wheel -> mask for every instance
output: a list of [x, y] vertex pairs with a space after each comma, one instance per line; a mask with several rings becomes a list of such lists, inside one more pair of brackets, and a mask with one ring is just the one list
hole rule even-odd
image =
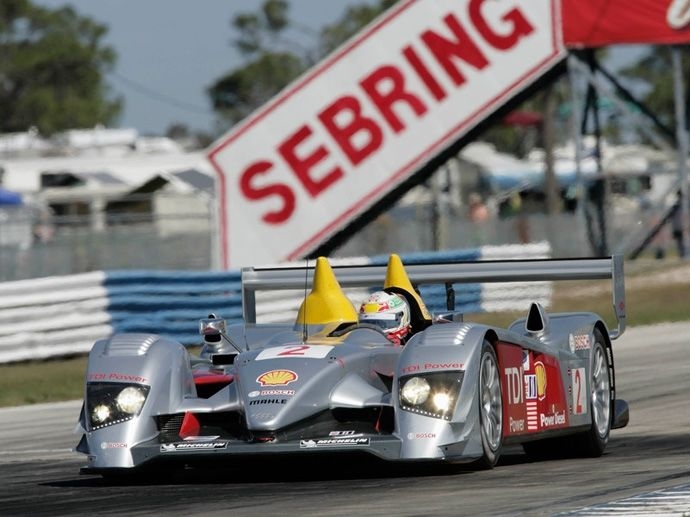
[[503, 422], [502, 399], [499, 368], [496, 354], [491, 344], [486, 339], [482, 347], [478, 383], [479, 413], [481, 439], [483, 450], [483, 457], [476, 462], [478, 467], [488, 469], [493, 468], [499, 460], [502, 448], [502, 426]]
[[592, 363], [590, 379], [590, 408], [592, 419], [592, 427], [588, 430], [575, 436], [575, 452], [582, 456], [589, 457], [598, 457], [602, 455], [608, 442], [613, 416], [611, 390], [611, 372], [604, 338], [599, 329], [594, 330], [594, 342], [592, 348]]

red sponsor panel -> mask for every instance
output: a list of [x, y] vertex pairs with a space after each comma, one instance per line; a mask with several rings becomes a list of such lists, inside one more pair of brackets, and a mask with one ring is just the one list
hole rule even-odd
[[676, 44], [690, 42], [690, 0], [562, 0], [563, 38], [566, 46], [583, 47], [596, 47], [614, 44]]
[[569, 414], [559, 364], [555, 357], [526, 350], [519, 346], [500, 342], [497, 346], [497, 352], [501, 374], [501, 386], [503, 397], [504, 436], [511, 436], [537, 432], [566, 427], [569, 425]]
[[510, 99], [530, 85], [564, 58], [555, 0], [439, 0], [435, 1], [403, 0], [384, 15], [211, 146], [208, 156], [218, 175], [219, 201], [220, 263], [226, 268], [296, 259], [307, 255], [456, 141]]

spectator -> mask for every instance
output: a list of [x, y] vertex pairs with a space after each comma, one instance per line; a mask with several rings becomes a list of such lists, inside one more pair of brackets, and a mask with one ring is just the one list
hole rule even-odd
[[482, 200], [481, 196], [476, 193], [470, 193], [468, 200], [468, 216], [471, 222], [480, 223], [486, 221], [489, 217], [489, 213], [488, 209], [486, 205]]

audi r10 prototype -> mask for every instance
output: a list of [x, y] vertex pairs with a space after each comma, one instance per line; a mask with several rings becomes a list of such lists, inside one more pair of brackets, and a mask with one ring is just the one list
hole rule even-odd
[[[542, 456], [557, 452], [594, 457], [602, 455], [612, 430], [628, 423], [628, 404], [616, 397], [612, 343], [626, 328], [622, 258], [522, 260], [405, 265], [392, 253], [386, 266], [333, 266], [321, 256], [311, 268], [244, 268], [242, 272], [243, 322], [229, 325], [213, 315], [199, 322], [204, 344], [199, 355], [192, 355], [182, 344], [155, 334], [118, 334], [95, 342], [88, 359], [84, 401], [77, 428], [82, 435], [76, 449], [88, 458], [82, 472], [106, 476], [133, 473], [163, 465], [195, 466], [211, 461], [230, 465], [250, 458], [362, 453], [393, 462], [473, 463], [478, 468], [493, 468], [507, 444], [521, 444], [528, 455]], [[455, 285], [470, 283], [594, 279], [611, 278], [617, 328], [610, 331], [601, 316], [590, 312], [548, 313], [542, 305], [533, 301], [525, 316], [505, 328], [462, 320], [462, 315], [454, 312]], [[411, 308], [412, 336], [403, 347], [390, 342], [377, 326], [358, 321], [358, 313], [343, 289], [379, 287], [403, 295]], [[256, 291], [302, 288], [305, 292], [295, 320], [285, 323], [257, 323]], [[437, 284], [445, 291], [447, 313], [430, 313], [421, 295], [420, 286]]]

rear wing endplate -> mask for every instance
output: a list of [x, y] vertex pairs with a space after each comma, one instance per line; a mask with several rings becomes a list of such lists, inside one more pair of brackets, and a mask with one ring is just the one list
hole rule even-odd
[[[505, 260], [466, 262], [411, 264], [404, 266], [411, 283], [416, 287], [423, 284], [443, 284], [448, 285], [459, 283], [513, 282], [610, 279], [612, 283], [612, 303], [618, 327], [610, 333], [611, 339], [616, 339], [624, 332], [626, 323], [623, 255], [616, 255], [608, 257], [585, 258]], [[256, 291], [264, 291], [312, 288], [314, 265], [302, 267], [244, 267], [241, 272], [243, 316], [246, 323], [256, 323]], [[340, 287], [382, 287], [386, 274], [387, 265], [331, 265]]]

